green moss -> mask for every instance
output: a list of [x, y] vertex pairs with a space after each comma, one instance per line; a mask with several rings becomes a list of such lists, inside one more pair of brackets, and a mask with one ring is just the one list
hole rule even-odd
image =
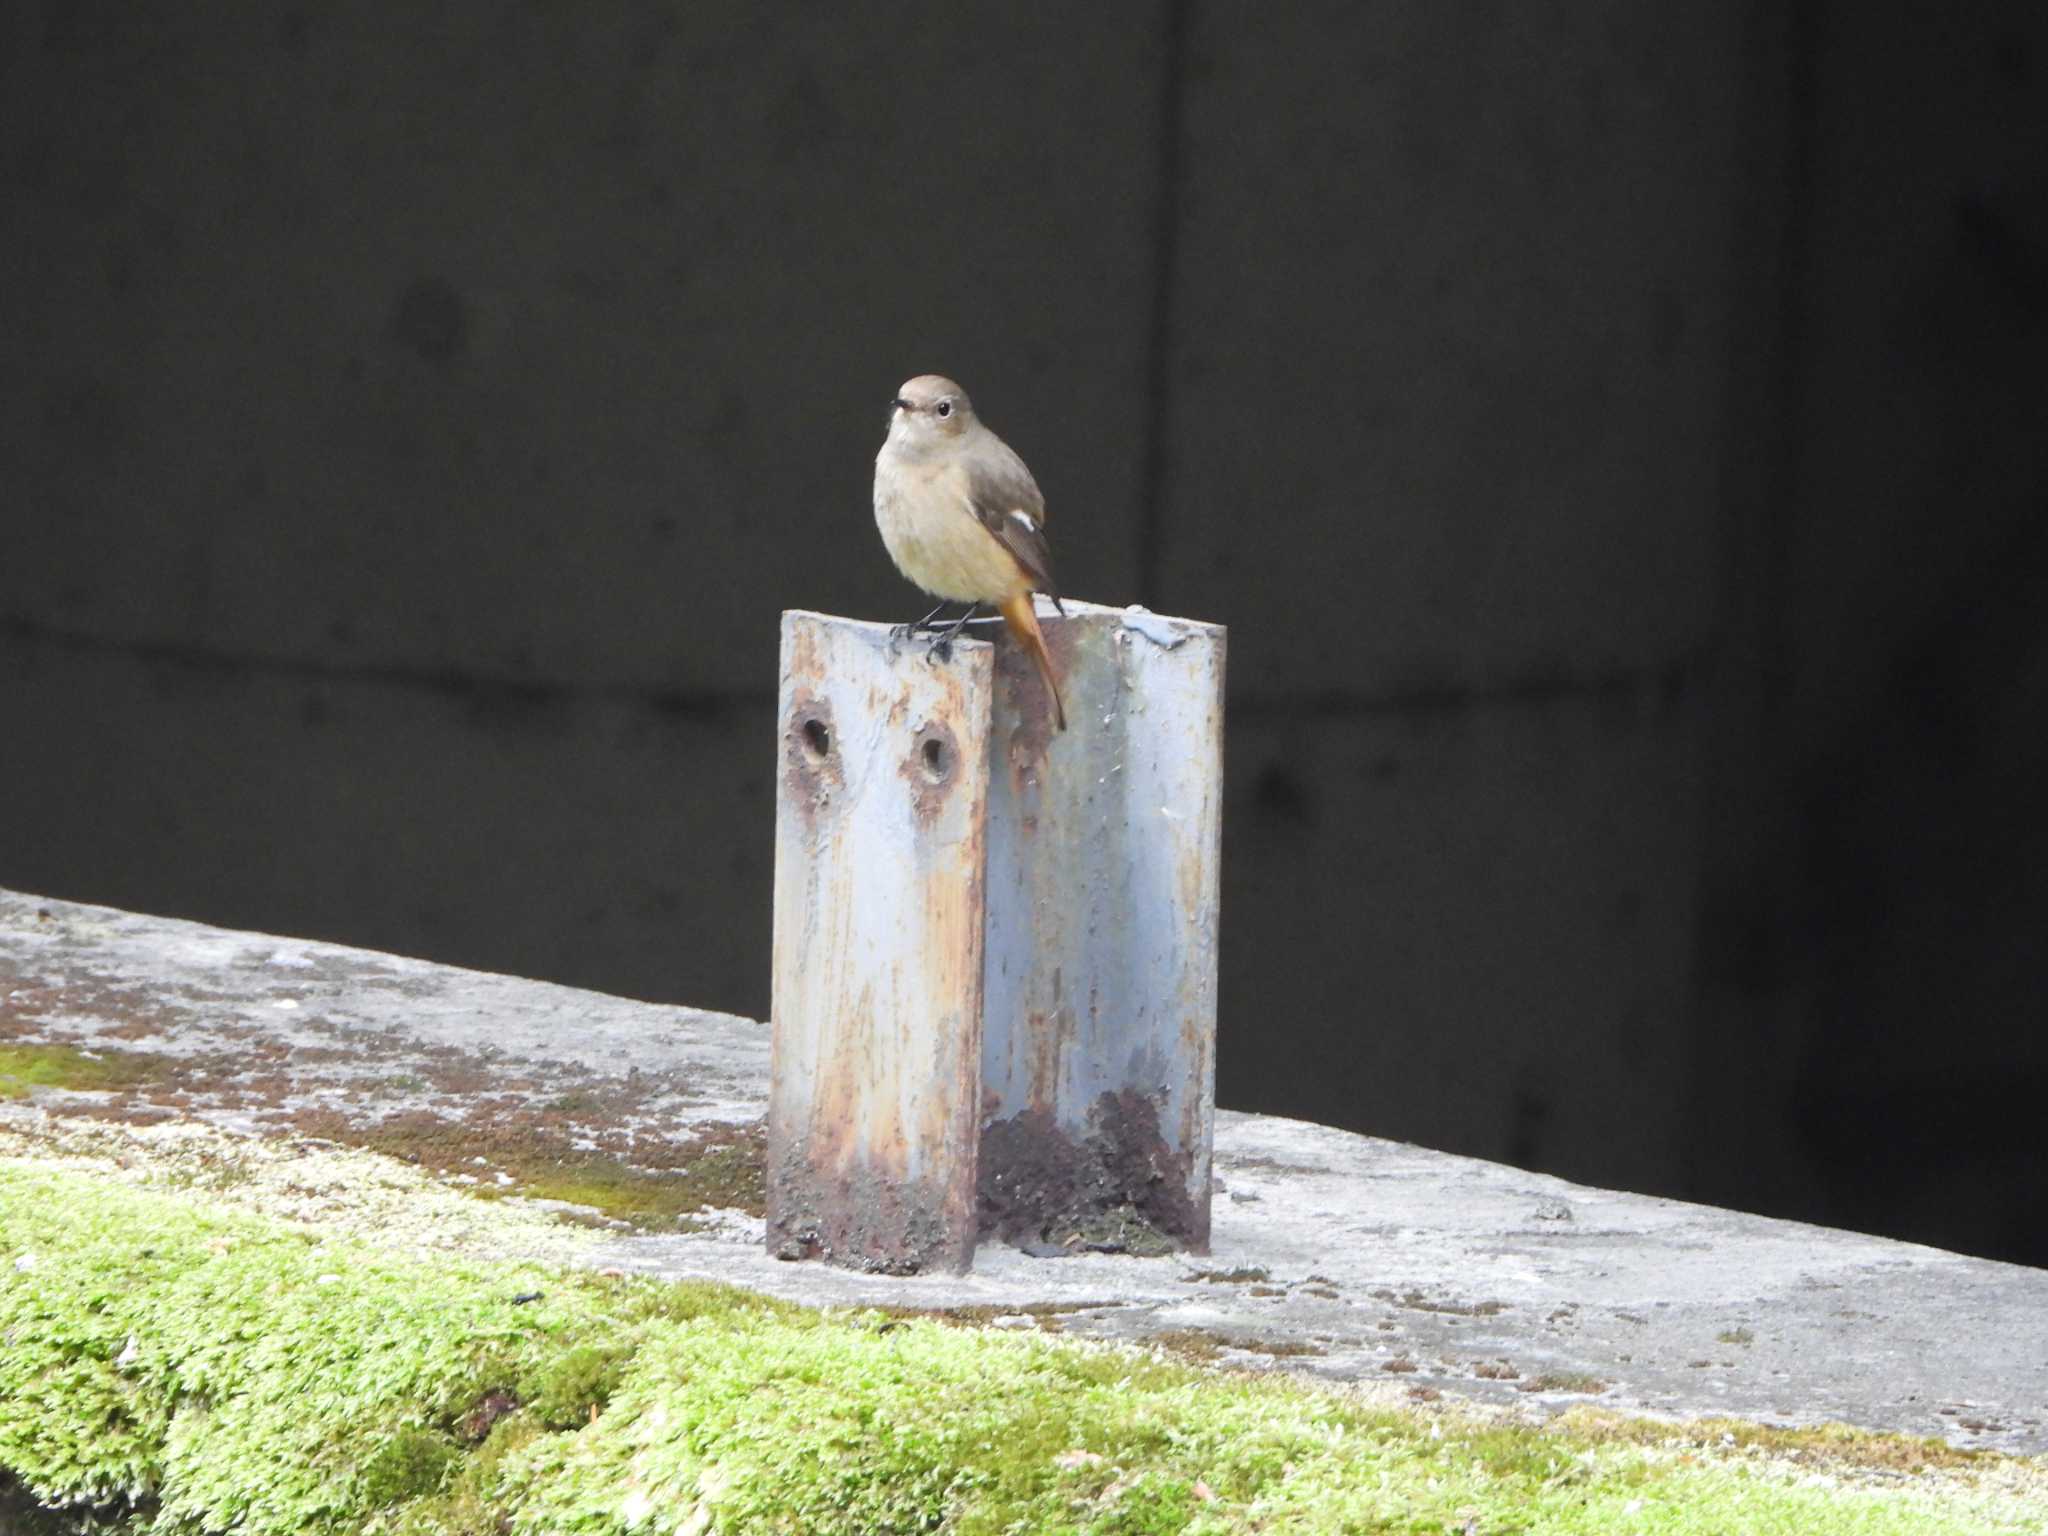
[[397, 1503], [440, 1492], [459, 1458], [457, 1448], [444, 1438], [414, 1425], [399, 1428], [370, 1453], [362, 1471], [362, 1502], [372, 1508]]
[[1188, 1529], [1200, 1506], [1194, 1483], [1174, 1478], [1140, 1478], [1117, 1493], [1113, 1500], [1102, 1500], [1107, 1506], [1091, 1528], [1102, 1536], [1177, 1536]]
[[628, 1354], [623, 1346], [584, 1345], [571, 1347], [541, 1369], [528, 1404], [536, 1422], [549, 1429], [564, 1430], [580, 1427], [606, 1405], [619, 1383]]
[[[1387, 1409], [1299, 1381], [1222, 1373], [1140, 1352], [878, 1314], [820, 1315], [711, 1284], [682, 1285], [383, 1252], [253, 1216], [225, 1214], [196, 1194], [152, 1192], [74, 1172], [0, 1162], [0, 1469], [48, 1504], [129, 1505], [165, 1534], [668, 1532], [1180, 1533], [1511, 1530], [1585, 1533], [1849, 1531], [1864, 1536], [2042, 1530], [2039, 1509], [1970, 1472], [2024, 1464], [1978, 1462], [1866, 1489], [1836, 1476], [1825, 1439], [1803, 1440], [1788, 1472], [1767, 1435], [1745, 1443], [1597, 1415], [1542, 1429]], [[1856, 1458], [1885, 1437], [1849, 1437]]]
[[340, 1143], [395, 1156], [437, 1172], [477, 1172], [481, 1166], [505, 1173], [510, 1183], [463, 1186], [485, 1199], [514, 1193], [589, 1208], [643, 1231], [673, 1231], [690, 1227], [690, 1215], [705, 1206], [761, 1214], [765, 1204], [765, 1145], [759, 1125], [709, 1129], [691, 1141], [659, 1148], [663, 1167], [641, 1167], [616, 1156], [575, 1146], [563, 1132], [495, 1126], [474, 1126], [429, 1115], [407, 1115], [359, 1126], [338, 1118], [318, 1127], [321, 1134]]
[[521, 1194], [592, 1208], [644, 1230], [660, 1228], [675, 1230], [683, 1217], [704, 1204], [685, 1188], [686, 1180], [632, 1169], [616, 1161], [596, 1157], [566, 1163], [549, 1170], [524, 1169], [513, 1172], [514, 1189]]
[[91, 1053], [69, 1045], [0, 1044], [0, 1100], [22, 1100], [38, 1087], [91, 1091], [117, 1091], [155, 1080], [160, 1074], [161, 1058], [145, 1053], [122, 1051]]
[[515, 1413], [498, 1421], [474, 1452], [458, 1459], [440, 1495], [420, 1500], [395, 1512], [386, 1528], [400, 1536], [502, 1536], [501, 1469], [506, 1461], [528, 1447], [544, 1433], [529, 1414]]
[[1837, 1423], [1808, 1427], [1774, 1426], [1727, 1418], [1706, 1418], [1675, 1425], [1632, 1419], [1609, 1410], [1587, 1406], [1572, 1409], [1557, 1422], [1569, 1432], [1589, 1440], [1682, 1446], [1695, 1452], [1760, 1451], [1792, 1463], [1910, 1475], [1963, 1468], [2001, 1460], [1993, 1453], [1953, 1446], [1937, 1438], [1869, 1431]]

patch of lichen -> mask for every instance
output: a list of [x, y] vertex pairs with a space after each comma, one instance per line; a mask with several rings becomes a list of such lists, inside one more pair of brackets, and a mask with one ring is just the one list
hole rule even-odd
[[1416, 1288], [1398, 1294], [1389, 1289], [1381, 1288], [1370, 1292], [1374, 1298], [1404, 1309], [1462, 1317], [1493, 1317], [1506, 1310], [1506, 1304], [1495, 1300], [1467, 1303], [1441, 1298], [1433, 1298]]
[[1320, 1356], [1328, 1353], [1326, 1346], [1311, 1341], [1268, 1339], [1201, 1328], [1164, 1330], [1153, 1336], [1152, 1343], [1179, 1358], [1198, 1363], [1214, 1363], [1228, 1350], [1277, 1358]]
[[[547, 1101], [535, 1114], [454, 1118], [423, 1111], [365, 1120], [324, 1108], [295, 1110], [289, 1117], [294, 1130], [344, 1146], [379, 1152], [447, 1176], [467, 1176], [454, 1186], [482, 1199], [521, 1195], [582, 1207], [638, 1231], [690, 1230], [693, 1213], [708, 1207], [761, 1216], [765, 1209], [765, 1130], [761, 1123], [704, 1126], [683, 1137], [612, 1136], [602, 1149], [586, 1145], [579, 1125], [563, 1116], [599, 1114], [606, 1108], [600, 1094], [582, 1089]], [[116, 1049], [94, 1052], [69, 1044], [0, 1043], [0, 1101], [25, 1099], [37, 1088], [118, 1093], [177, 1086], [192, 1065], [157, 1053]]]
[[1069, 1245], [1142, 1257], [1157, 1257], [1180, 1251], [1184, 1245], [1175, 1237], [1161, 1230], [1136, 1208], [1127, 1204], [1110, 1209], [1083, 1213], [1069, 1222], [1054, 1221], [1053, 1226], [1067, 1228], [1060, 1240]]
[[90, 1052], [71, 1045], [0, 1043], [0, 1101], [26, 1099], [35, 1088], [52, 1088], [79, 1091], [119, 1091], [161, 1079], [166, 1071], [165, 1059], [150, 1053], [126, 1051]]
[[1115, 1301], [1091, 1302], [1081, 1301], [1010, 1304], [973, 1304], [933, 1308], [902, 1306], [885, 1306], [868, 1309], [875, 1316], [893, 1320], [924, 1319], [960, 1327], [977, 1328], [1000, 1326], [998, 1319], [1028, 1318], [1040, 1329], [1049, 1332], [1061, 1332], [1062, 1317], [1125, 1305]]
[[734, 1194], [736, 1153], [731, 1149], [708, 1151], [701, 1164], [675, 1171], [645, 1171], [599, 1155], [565, 1157], [544, 1165], [517, 1159], [509, 1169], [517, 1193], [591, 1208], [640, 1230], [675, 1230], [688, 1225], [687, 1216], [708, 1205], [746, 1209], [748, 1199], [757, 1205], [752, 1214], [759, 1215], [759, 1193]]
[[1839, 1485], [1817, 1460], [1784, 1477], [1656, 1431], [1581, 1433], [1387, 1409], [1303, 1382], [1198, 1369], [1151, 1353], [864, 1313], [821, 1315], [710, 1284], [683, 1285], [380, 1251], [252, 1215], [224, 1212], [203, 1197], [18, 1162], [0, 1164], [0, 1469], [48, 1503], [158, 1504], [151, 1523], [164, 1531], [456, 1533], [648, 1530], [930, 1532], [1322, 1532], [1343, 1530], [1804, 1531], [1940, 1536], [2027, 1528], [2015, 1498]]
[[1559, 1393], [1589, 1395], [1597, 1395], [1608, 1390], [1608, 1384], [1590, 1373], [1565, 1371], [1541, 1373], [1519, 1383], [1517, 1390], [1529, 1393]]
[[1262, 1283], [1270, 1280], [1270, 1271], [1264, 1267], [1242, 1266], [1226, 1270], [1207, 1269], [1193, 1271], [1183, 1277], [1187, 1281], [1197, 1283], [1222, 1284], [1247, 1284]]
[[761, 1216], [765, 1208], [765, 1142], [759, 1124], [704, 1130], [673, 1142], [636, 1148], [633, 1159], [577, 1146], [565, 1132], [512, 1124], [477, 1124], [429, 1115], [408, 1115], [360, 1125], [334, 1119], [317, 1127], [320, 1134], [339, 1143], [393, 1156], [440, 1173], [470, 1175], [480, 1182], [463, 1186], [484, 1199], [517, 1194], [587, 1208], [640, 1231], [688, 1230], [692, 1214], [707, 1206]]

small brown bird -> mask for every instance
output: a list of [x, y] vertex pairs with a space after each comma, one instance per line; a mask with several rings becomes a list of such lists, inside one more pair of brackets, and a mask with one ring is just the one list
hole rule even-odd
[[[1046, 534], [1042, 493], [1022, 459], [977, 417], [964, 389], [948, 378], [926, 374], [905, 382], [892, 404], [887, 436], [875, 462], [874, 503], [877, 524], [891, 559], [906, 577], [937, 599], [970, 604], [969, 611], [934, 640], [935, 649], [949, 642], [984, 603], [996, 608], [1019, 643], [1030, 653], [1046, 684], [1058, 729], [1066, 725], [1058, 678], [1034, 611], [1033, 592], [1043, 592], [1059, 607]], [[912, 628], [932, 628], [938, 609]]]

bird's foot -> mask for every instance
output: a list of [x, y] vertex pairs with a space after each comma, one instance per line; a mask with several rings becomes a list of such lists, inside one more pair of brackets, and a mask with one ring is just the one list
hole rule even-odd
[[941, 629], [930, 643], [928, 649], [928, 657], [940, 663], [950, 663], [953, 642], [963, 629], [979, 612], [980, 604], [973, 604], [956, 620]]
[[947, 605], [942, 603], [920, 619], [893, 626], [889, 632], [889, 649], [892, 656], [901, 644], [918, 635], [931, 632], [942, 627], [935, 622]]

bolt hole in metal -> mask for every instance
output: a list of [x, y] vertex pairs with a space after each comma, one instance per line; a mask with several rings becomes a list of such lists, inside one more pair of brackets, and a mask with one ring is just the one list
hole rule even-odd
[[810, 718], [803, 722], [800, 729], [803, 748], [807, 757], [814, 762], [821, 762], [829, 756], [831, 749], [831, 734], [826, 724], [818, 718]]
[[929, 780], [936, 783], [945, 779], [949, 766], [949, 756], [945, 743], [940, 739], [933, 737], [925, 739], [921, 746], [920, 757], [924, 773]]

